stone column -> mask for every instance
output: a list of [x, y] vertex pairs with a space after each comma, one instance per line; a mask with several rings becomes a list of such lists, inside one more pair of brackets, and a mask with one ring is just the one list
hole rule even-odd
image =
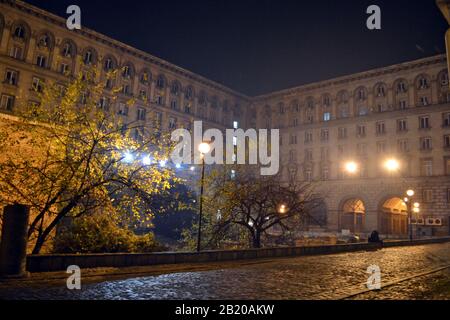
[[26, 266], [27, 232], [28, 231], [29, 209], [26, 205], [15, 204], [4, 207], [2, 231], [0, 247], [0, 277], [27, 277]]

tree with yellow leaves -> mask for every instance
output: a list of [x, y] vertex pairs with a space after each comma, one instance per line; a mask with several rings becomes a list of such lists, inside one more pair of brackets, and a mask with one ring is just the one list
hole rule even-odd
[[[29, 228], [29, 241], [34, 243], [33, 254], [39, 254], [46, 241], [52, 237], [58, 224], [66, 217], [74, 218], [100, 211], [119, 216], [122, 224], [126, 226], [134, 224], [151, 223], [151, 219], [156, 210], [152, 205], [154, 197], [168, 190], [176, 179], [170, 168], [158, 166], [158, 162], [167, 160], [171, 149], [169, 139], [162, 134], [157, 126], [140, 121], [128, 122], [123, 115], [112, 110], [112, 106], [121, 99], [125, 99], [118, 88], [108, 91], [105, 86], [106, 81], [100, 81], [97, 68], [84, 66], [76, 78], [64, 85], [48, 83], [39, 94], [39, 103], [21, 107], [14, 116], [0, 123], [0, 198], [1, 204], [21, 203], [29, 206], [32, 213]], [[131, 110], [134, 106], [134, 101], [128, 97], [126, 103]], [[117, 70], [108, 74], [107, 79], [115, 78]], [[104, 103], [107, 95], [110, 104]]]

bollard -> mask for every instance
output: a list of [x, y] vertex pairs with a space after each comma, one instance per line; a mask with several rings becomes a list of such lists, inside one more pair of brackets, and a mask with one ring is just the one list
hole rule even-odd
[[29, 208], [26, 206], [18, 204], [9, 205], [4, 208], [2, 231], [0, 247], [0, 278], [19, 278], [28, 276], [26, 269], [27, 232], [28, 231], [29, 215]]

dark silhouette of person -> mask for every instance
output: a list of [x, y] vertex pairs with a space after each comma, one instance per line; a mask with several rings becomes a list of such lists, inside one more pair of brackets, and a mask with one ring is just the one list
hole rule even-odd
[[368, 242], [371, 243], [382, 243], [383, 241], [379, 238], [379, 234], [378, 231], [374, 230], [371, 234], [369, 238], [368, 237]]

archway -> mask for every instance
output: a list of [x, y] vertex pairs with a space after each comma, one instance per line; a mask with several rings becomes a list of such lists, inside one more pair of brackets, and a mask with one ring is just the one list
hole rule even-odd
[[355, 198], [346, 200], [342, 206], [340, 218], [340, 230], [348, 230], [353, 233], [361, 233], [364, 229], [365, 211], [365, 207], [364, 203], [361, 199]]
[[388, 235], [407, 235], [408, 222], [407, 206], [405, 202], [401, 199], [397, 197], [393, 197], [386, 200], [381, 204], [380, 211], [380, 229], [381, 233]]

